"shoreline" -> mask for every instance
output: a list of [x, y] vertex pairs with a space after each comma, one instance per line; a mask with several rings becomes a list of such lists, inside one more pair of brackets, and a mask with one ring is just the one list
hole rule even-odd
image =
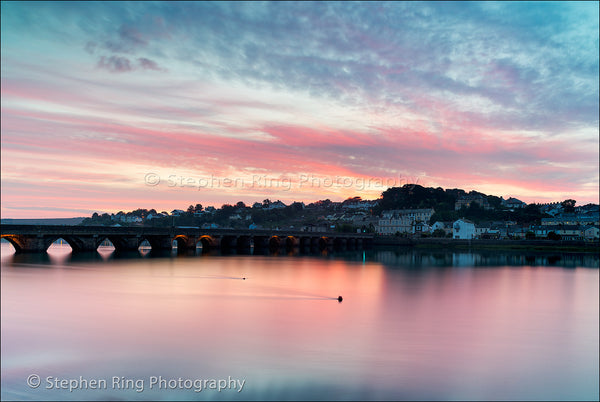
[[469, 240], [465, 239], [433, 238], [413, 238], [391, 237], [374, 237], [372, 245], [376, 247], [381, 246], [395, 246], [421, 248], [479, 249], [498, 250], [524, 250], [557, 251], [592, 252], [600, 253], [599, 242], [584, 241], [564, 240], [555, 241], [551, 240], [498, 240], [476, 239]]

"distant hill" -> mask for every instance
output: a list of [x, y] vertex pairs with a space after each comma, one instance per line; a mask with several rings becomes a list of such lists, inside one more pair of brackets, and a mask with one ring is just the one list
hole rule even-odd
[[7, 218], [1, 219], [0, 224], [36, 225], [78, 225], [83, 221], [84, 217], [77, 217], [73, 218], [55, 218], [33, 219], [17, 219]]

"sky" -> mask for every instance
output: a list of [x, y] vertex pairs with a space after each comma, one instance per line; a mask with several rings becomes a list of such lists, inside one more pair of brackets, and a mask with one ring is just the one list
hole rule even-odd
[[551, 202], [574, 198], [579, 206], [599, 199], [599, 2], [214, 2], [1, 2], [1, 212], [2, 218], [38, 218], [85, 216], [144, 208], [170, 211], [198, 203], [217, 206], [242, 200], [248, 205], [263, 199], [312, 202], [323, 198], [338, 201], [354, 196], [375, 200], [387, 188], [412, 183], [430, 187], [459, 188], [534, 202]]

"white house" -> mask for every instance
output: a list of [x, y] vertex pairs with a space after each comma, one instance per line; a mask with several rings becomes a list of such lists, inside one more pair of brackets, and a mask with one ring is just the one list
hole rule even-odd
[[475, 235], [475, 227], [474, 223], [468, 220], [463, 218], [464, 219], [459, 219], [453, 223], [453, 239], [473, 239]]
[[431, 227], [432, 231], [438, 230], [439, 229], [443, 230], [447, 227], [446, 226], [443, 221], [436, 221]]

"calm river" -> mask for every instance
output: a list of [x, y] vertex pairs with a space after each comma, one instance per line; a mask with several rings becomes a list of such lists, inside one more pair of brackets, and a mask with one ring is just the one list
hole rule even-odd
[[343, 399], [478, 400], [599, 400], [599, 254], [559, 254], [398, 250], [374, 250], [322, 255], [280, 255], [116, 256], [107, 252], [79, 256], [58, 251], [42, 255], [14, 255], [3, 243], [1, 273], [1, 396], [3, 400], [148, 400], [191, 399], [254, 400]]

